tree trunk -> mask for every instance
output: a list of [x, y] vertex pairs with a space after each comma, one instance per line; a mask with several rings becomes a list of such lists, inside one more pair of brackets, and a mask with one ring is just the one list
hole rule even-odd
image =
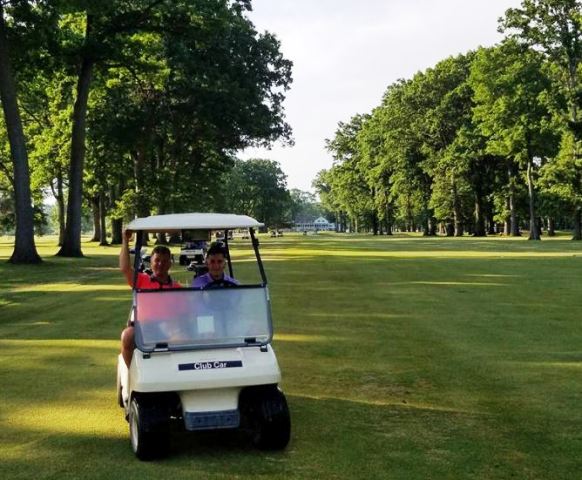
[[530, 218], [529, 235], [528, 240], [541, 240], [538, 229], [536, 224], [535, 203], [535, 196], [533, 182], [533, 166], [531, 158], [529, 160], [528, 158], [527, 171], [528, 197], [529, 201], [529, 210]]
[[[503, 228], [503, 234], [508, 237], [511, 233], [511, 213], [507, 213], [507, 214], [504, 221]], [[505, 200], [506, 204], [506, 208], [507, 212], [510, 212], [510, 199], [508, 195]]]
[[[65, 235], [63, 245], [57, 255], [65, 257], [82, 257], [81, 240], [82, 197], [83, 185], [83, 176], [85, 153], [86, 120], [87, 108], [93, 65], [93, 61], [85, 56], [82, 60], [78, 79], [76, 100], [74, 105], [71, 147], [71, 161], [69, 173], [69, 189]], [[92, 15], [87, 15], [85, 43], [90, 36], [92, 21]]]
[[482, 237], [486, 236], [485, 219], [483, 211], [482, 196], [480, 191], [477, 188], [474, 193], [475, 208], [474, 213], [474, 229], [473, 236], [478, 237]]
[[464, 225], [462, 221], [460, 219], [459, 221], [455, 220], [454, 225], [454, 236], [457, 237], [462, 237], [464, 234]]
[[379, 231], [379, 225], [378, 216], [376, 212], [372, 212], [371, 216], [372, 226], [373, 235], [376, 236], [378, 235]]
[[430, 230], [429, 221], [428, 217], [424, 217], [422, 221], [422, 235], [425, 236], [430, 236]]
[[510, 236], [515, 237], [521, 236], [521, 231], [520, 233], [515, 204], [515, 195], [512, 186], [509, 197], [510, 217]]
[[459, 236], [463, 236], [461, 235], [457, 235], [457, 223], [456, 221], [452, 223], [451, 222], [447, 222], [445, 226], [445, 233], [447, 237]]
[[437, 234], [437, 222], [435, 217], [431, 216], [429, 218], [429, 236], [436, 236]]
[[[453, 179], [452, 188], [452, 199], [454, 230], [454, 236], [459, 237], [463, 236], [464, 232], [460, 202], [456, 184], [456, 183]], [[447, 223], [447, 230], [446, 236], [453, 236], [449, 234], [449, 226]]]
[[101, 230], [100, 211], [100, 207], [99, 196], [95, 195], [90, 198], [92, 213], [94, 229], [94, 234], [90, 241], [95, 242], [100, 241], [101, 237]]
[[393, 235], [392, 228], [393, 230], [393, 223], [392, 218], [390, 214], [390, 212], [386, 212], [386, 217], [384, 222], [385, 224], [385, 234], [390, 236]]
[[140, 143], [132, 154], [134, 162], [134, 173], [135, 189], [137, 196], [137, 214], [139, 218], [147, 217], [149, 214], [148, 200], [146, 197], [145, 179], [146, 163], [146, 154], [144, 145]]
[[573, 235], [572, 240], [576, 240], [578, 241], [582, 240], [582, 208], [578, 207], [575, 211], [574, 216], [574, 224]]
[[507, 169], [508, 179], [508, 189], [507, 206], [509, 210], [509, 236], [521, 236], [517, 215], [515, 200], [515, 176], [513, 171], [514, 167], [512, 163], [508, 161]]
[[99, 213], [100, 235], [100, 246], [104, 246], [108, 245], [107, 239], [106, 218], [106, 210], [105, 195], [102, 191], [99, 195]]
[[496, 227], [496, 223], [493, 219], [490, 213], [487, 217], [487, 234], [490, 235], [495, 235], [496, 233], [497, 228]]
[[57, 176], [57, 192], [56, 199], [58, 207], [59, 234], [59, 241], [58, 246], [62, 246], [64, 241], [65, 225], [66, 220], [65, 215], [65, 203], [63, 185], [63, 179], [61, 170], [59, 167], [59, 172]]
[[118, 245], [122, 243], [122, 231], [123, 223], [121, 219], [111, 219], [112, 235], [111, 244], [114, 245]]
[[16, 222], [15, 241], [14, 250], [9, 261], [16, 264], [29, 263], [40, 263], [41, 259], [37, 252], [34, 237], [34, 217], [31, 199], [30, 180], [30, 174], [24, 134], [18, 107], [16, 87], [12, 73], [4, 19], [3, 4], [0, 2], [0, 97], [4, 113], [7, 134], [9, 141], [14, 173], [15, 218]]
[[548, 237], [553, 237], [556, 235], [555, 230], [555, 221], [554, 217], [548, 217], [547, 220], [547, 233]]
[[[122, 236], [123, 220], [119, 219], [111, 218], [111, 228], [112, 232], [111, 239], [111, 245], [118, 245], [122, 243]], [[125, 188], [125, 181], [122, 175], [116, 184], [111, 187], [110, 192], [111, 204], [115, 206], [115, 203], [122, 195]]]
[[63, 182], [61, 169], [59, 168], [56, 174], [56, 190], [52, 180], [50, 183], [50, 187], [54, 197], [56, 201], [57, 209], [58, 222], [59, 226], [58, 239], [58, 247], [62, 246], [63, 241], [64, 237], [65, 223], [65, 207], [63, 189]]

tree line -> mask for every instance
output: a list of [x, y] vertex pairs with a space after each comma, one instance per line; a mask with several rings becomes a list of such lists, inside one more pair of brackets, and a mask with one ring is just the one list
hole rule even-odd
[[572, 228], [574, 240], [582, 240], [582, 87], [580, 83], [582, 47], [582, 2], [574, 0], [524, 0], [519, 8], [508, 9], [498, 25], [505, 38], [497, 45], [448, 58], [408, 79], [401, 79], [388, 86], [380, 104], [369, 113], [356, 115], [347, 122], [340, 122], [333, 138], [327, 140], [327, 148], [335, 159], [332, 167], [319, 173], [313, 184], [326, 208], [334, 212], [339, 229], [362, 230], [389, 234], [394, 230], [421, 230], [426, 235], [444, 234], [458, 236], [468, 233], [478, 236], [501, 232], [515, 236], [527, 227], [530, 239], [539, 239], [543, 227], [552, 236], [557, 228]]
[[[81, 257], [81, 221], [84, 209], [93, 211], [96, 236], [101, 243], [121, 241], [122, 220], [127, 218], [184, 211], [215, 211], [229, 208], [235, 200], [225, 182], [233, 183], [231, 172], [247, 169], [236, 159], [236, 152], [250, 146], [267, 145], [276, 139], [291, 143], [291, 130], [285, 120], [282, 102], [292, 80], [292, 63], [283, 57], [278, 39], [268, 32], [258, 32], [246, 14], [251, 10], [251, 0], [1, 0], [0, 5], [0, 98], [4, 114], [0, 124], [0, 220], [8, 226], [13, 222], [16, 231], [12, 263], [32, 263], [40, 261], [34, 241], [34, 224], [42, 220], [43, 196], [48, 192], [54, 196], [58, 216], [60, 256]], [[255, 160], [247, 168], [259, 165], [263, 174], [279, 177], [272, 197], [277, 199], [282, 173], [275, 162]], [[268, 216], [267, 207], [259, 205], [257, 195], [252, 206]]]

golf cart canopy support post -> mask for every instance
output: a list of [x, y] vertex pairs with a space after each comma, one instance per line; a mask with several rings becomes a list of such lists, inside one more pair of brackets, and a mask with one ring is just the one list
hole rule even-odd
[[[136, 231], [136, 242], [134, 252], [134, 257], [133, 278], [132, 289], [135, 293], [137, 283], [137, 278], [142, 259], [141, 254], [142, 244], [143, 246], [144, 231]], [[134, 292], [133, 303], [134, 309], [136, 305], [135, 294]]]
[[259, 251], [258, 247], [259, 243], [258, 239], [254, 236], [254, 228], [250, 227], [249, 230], [250, 235], [253, 248], [257, 259], [261, 277], [263, 282], [263, 285], [267, 286], [267, 280], [262, 261]]
[[229, 272], [230, 277], [234, 277], [229, 247], [228, 240], [228, 235], [229, 231], [227, 228], [224, 232], [224, 242], [226, 250], [227, 256], [227, 260]]

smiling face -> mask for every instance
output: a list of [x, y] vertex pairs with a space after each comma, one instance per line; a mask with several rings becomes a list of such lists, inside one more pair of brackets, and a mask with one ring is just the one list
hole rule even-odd
[[226, 260], [222, 253], [215, 253], [207, 256], [206, 262], [208, 269], [209, 274], [211, 275], [214, 280], [220, 280], [223, 276]]
[[169, 254], [163, 253], [154, 253], [151, 258], [150, 264], [154, 276], [159, 279], [163, 280], [167, 278], [169, 270], [171, 266], [171, 259]]

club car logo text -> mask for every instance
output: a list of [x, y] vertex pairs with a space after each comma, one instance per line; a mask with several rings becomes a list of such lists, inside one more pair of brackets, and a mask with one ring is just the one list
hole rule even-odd
[[188, 370], [201, 370], [218, 369], [231, 368], [242, 367], [242, 361], [209, 361], [205, 362], [197, 362], [185, 364], [179, 364], [179, 371]]

